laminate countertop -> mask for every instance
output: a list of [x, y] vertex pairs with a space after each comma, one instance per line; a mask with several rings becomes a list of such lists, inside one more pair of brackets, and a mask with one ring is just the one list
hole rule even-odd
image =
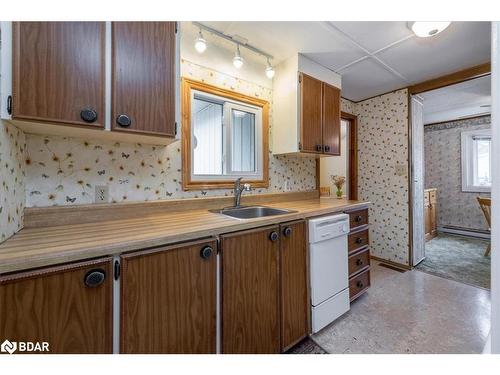
[[226, 233], [332, 213], [368, 206], [368, 202], [329, 198], [310, 199], [264, 204], [267, 206], [297, 211], [277, 216], [243, 220], [231, 218], [205, 209], [186, 210], [162, 214], [144, 215], [131, 218], [90, 223], [32, 228], [25, 228], [0, 245], [0, 274], [110, 255], [115, 255], [136, 250], [171, 244], [196, 239], [215, 236]]

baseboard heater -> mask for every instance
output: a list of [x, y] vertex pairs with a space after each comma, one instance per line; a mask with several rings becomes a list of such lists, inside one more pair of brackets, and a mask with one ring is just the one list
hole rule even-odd
[[440, 232], [454, 234], [471, 237], [481, 238], [486, 239], [490, 239], [490, 232], [485, 230], [482, 230], [466, 228], [453, 226], [438, 226], [437, 230]]

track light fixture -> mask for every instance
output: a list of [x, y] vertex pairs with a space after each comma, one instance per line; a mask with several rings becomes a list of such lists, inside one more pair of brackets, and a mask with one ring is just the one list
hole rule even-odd
[[270, 79], [272, 79], [274, 77], [275, 73], [274, 69], [271, 64], [269, 58], [267, 58], [267, 66], [265, 70], [266, 74], [266, 76]]
[[198, 53], [202, 53], [206, 50], [207, 46], [205, 39], [204, 40], [202, 32], [201, 28], [200, 28], [197, 39], [196, 38], [195, 44], [195, 48]]
[[233, 65], [238, 69], [239, 69], [243, 66], [244, 62], [243, 58], [241, 56], [240, 51], [239, 44], [237, 44], [237, 48], [235, 54], [235, 55], [233, 58]]

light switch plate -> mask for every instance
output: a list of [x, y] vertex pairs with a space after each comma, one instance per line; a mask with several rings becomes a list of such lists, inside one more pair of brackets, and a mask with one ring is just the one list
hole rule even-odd
[[94, 198], [95, 203], [108, 203], [109, 201], [109, 187], [106, 185], [96, 185], [95, 188], [95, 200]]

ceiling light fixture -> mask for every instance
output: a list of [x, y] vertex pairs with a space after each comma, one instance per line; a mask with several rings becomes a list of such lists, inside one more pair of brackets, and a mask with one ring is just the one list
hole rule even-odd
[[408, 26], [415, 34], [417, 36], [422, 38], [435, 36], [447, 28], [452, 22], [446, 21], [416, 21], [414, 22], [409, 22]]
[[201, 27], [199, 31], [198, 37], [195, 42], [195, 48], [198, 53], [202, 53], [206, 50], [207, 46], [205, 39], [204, 40], [202, 32]]
[[267, 66], [265, 70], [266, 74], [266, 76], [270, 79], [272, 79], [274, 77], [275, 73], [274, 69], [271, 64], [269, 58], [267, 58]]
[[240, 51], [239, 44], [237, 44], [237, 48], [235, 54], [235, 55], [233, 58], [233, 65], [238, 69], [239, 69], [243, 66], [244, 62], [244, 61], [240, 53]]

